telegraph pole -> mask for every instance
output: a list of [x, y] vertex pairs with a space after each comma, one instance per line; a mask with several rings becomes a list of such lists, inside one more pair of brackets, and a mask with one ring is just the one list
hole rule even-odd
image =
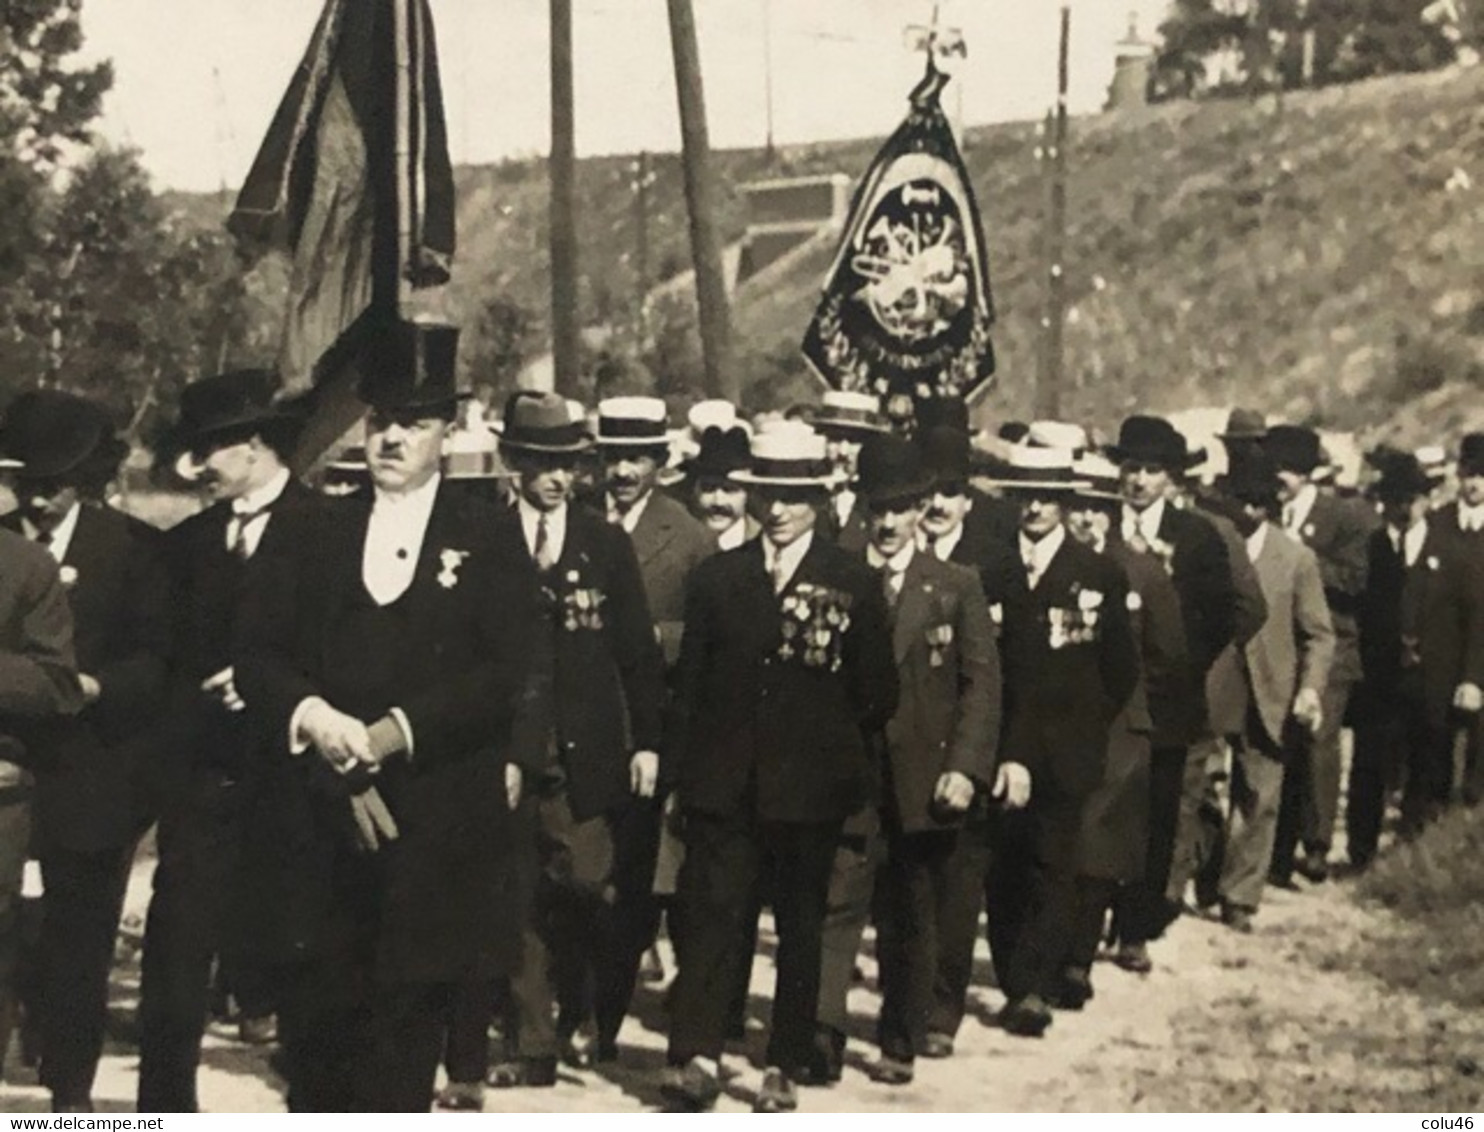
[[648, 151], [641, 151], [631, 168], [634, 198], [636, 243], [636, 300], [635, 323], [636, 331], [642, 335], [644, 328], [644, 315], [650, 283], [649, 204], [649, 191], [656, 179], [655, 174], [651, 171]]
[[1046, 239], [1048, 271], [1045, 311], [1042, 318], [1043, 338], [1042, 362], [1036, 388], [1035, 413], [1041, 419], [1058, 419], [1061, 412], [1061, 396], [1064, 383], [1064, 338], [1066, 295], [1064, 261], [1066, 252], [1068, 99], [1069, 81], [1070, 8], [1064, 4], [1061, 11], [1057, 104], [1054, 111], [1048, 118], [1043, 157], [1048, 162], [1050, 183], [1047, 234]]
[[695, 18], [691, 0], [667, 0], [682, 136], [684, 173], [704, 361], [704, 395], [737, 402], [739, 392], [732, 352], [729, 301], [725, 285], [720, 236], [716, 220], [715, 189], [710, 170], [708, 133]]
[[568, 397], [576, 394], [580, 368], [580, 337], [575, 175], [576, 171], [574, 105], [572, 0], [550, 0], [551, 126], [549, 243], [551, 280], [551, 328], [555, 389]]

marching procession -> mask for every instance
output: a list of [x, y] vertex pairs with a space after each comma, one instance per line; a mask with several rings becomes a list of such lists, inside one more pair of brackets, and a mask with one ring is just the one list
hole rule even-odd
[[[982, 930], [1009, 1034], [1035, 1039], [1093, 998], [1096, 957], [1148, 975], [1151, 947], [1183, 913], [1252, 932], [1266, 887], [1312, 885], [1371, 864], [1391, 802], [1412, 838], [1450, 803], [1457, 755], [1466, 801], [1480, 798], [1477, 716], [1484, 696], [1484, 436], [1462, 439], [1451, 503], [1440, 468], [1407, 451], [1376, 449], [1364, 490], [1337, 490], [1318, 434], [1236, 409], [1222, 434], [1223, 474], [1164, 418], [1134, 415], [1102, 446], [1077, 424], [1044, 420], [973, 434], [963, 401], [938, 398], [891, 422], [871, 395], [843, 392], [752, 421], [727, 402], [699, 402], [678, 430], [658, 398], [610, 397], [590, 411], [553, 393], [512, 394], [499, 427], [500, 473], [475, 479], [443, 472], [458, 403], [452, 328], [406, 323], [367, 388], [364, 455], [313, 491], [285, 463], [301, 421], [275, 397], [275, 374], [241, 370], [191, 383], [158, 458], [194, 482], [208, 505], [163, 533], [106, 503], [123, 452], [103, 411], [82, 396], [45, 389], [20, 394], [0, 422], [5, 474], [19, 504], [0, 531], [4, 558], [3, 1040], [15, 1029], [60, 1112], [90, 1110], [123, 890], [141, 835], [157, 822], [158, 861], [145, 933], [138, 1024], [140, 1111], [195, 1111], [197, 1066], [215, 987], [229, 985], [246, 1041], [275, 1042], [291, 1111], [480, 1109], [493, 1091], [550, 1088], [562, 1064], [584, 1073], [626, 1059], [623, 1025], [663, 933], [674, 949], [663, 1095], [682, 1111], [712, 1107], [722, 1088], [724, 1051], [741, 1033], [763, 911], [778, 936], [766, 1068], [755, 1111], [787, 1111], [842, 1077], [848, 992], [867, 930], [873, 930], [882, 1001], [869, 1075], [887, 1089], [913, 1081], [915, 1059], [953, 1057]], [[30, 938], [21, 880], [28, 854], [40, 860], [39, 938]], [[1353, 729], [1341, 860], [1335, 852], [1345, 726]]]

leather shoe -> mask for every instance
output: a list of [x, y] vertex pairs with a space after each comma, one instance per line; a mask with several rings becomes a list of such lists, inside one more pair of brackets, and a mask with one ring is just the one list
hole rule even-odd
[[807, 1064], [793, 1067], [793, 1080], [798, 1084], [810, 1087], [824, 1087], [838, 1082], [842, 1079], [846, 1041], [845, 1035], [832, 1027], [825, 1025], [817, 1025], [814, 1037], [812, 1056]]
[[953, 1056], [955, 1047], [954, 1038], [947, 1034], [939, 1032], [929, 1032], [925, 1037], [921, 1056], [931, 1059], [946, 1059]]
[[759, 1113], [779, 1113], [796, 1111], [798, 1107], [798, 1097], [794, 1084], [782, 1070], [774, 1066], [766, 1070], [762, 1084], [753, 1106], [753, 1111]]
[[272, 1014], [251, 1018], [244, 1016], [238, 1020], [239, 1039], [243, 1044], [259, 1046], [274, 1044], [278, 1038], [277, 1016]]
[[1241, 934], [1249, 934], [1253, 933], [1252, 910], [1239, 905], [1224, 903], [1221, 914], [1221, 920], [1224, 925]]
[[873, 1063], [867, 1067], [867, 1073], [874, 1082], [890, 1086], [899, 1086], [911, 1083], [914, 1078], [914, 1066], [912, 1061], [889, 1057], [883, 1054]]
[[557, 1058], [522, 1058], [499, 1063], [490, 1069], [486, 1078], [487, 1086], [498, 1089], [507, 1089], [527, 1087], [554, 1087], [557, 1079]]
[[1291, 873], [1275, 872], [1269, 872], [1267, 882], [1270, 886], [1288, 891], [1297, 891], [1298, 887]]
[[672, 1067], [668, 1069], [661, 1083], [661, 1093], [670, 1102], [682, 1110], [698, 1112], [712, 1109], [722, 1090], [719, 1080], [698, 1057], [682, 1067]]
[[1000, 1022], [1003, 1029], [1012, 1034], [1024, 1037], [1041, 1037], [1053, 1021], [1052, 1012], [1040, 995], [1031, 994], [1007, 1004], [1000, 1014]]
[[651, 946], [644, 954], [641, 960], [638, 976], [640, 982], [647, 985], [655, 985], [664, 983], [666, 979], [666, 972], [663, 960], [657, 948]]
[[1318, 884], [1326, 882], [1329, 878], [1329, 870], [1326, 858], [1326, 854], [1322, 851], [1308, 851], [1296, 865], [1297, 871], [1306, 879], [1312, 883]]
[[480, 1082], [451, 1082], [435, 1096], [435, 1107], [447, 1111], [482, 1111], [484, 1102], [484, 1085]]
[[1152, 971], [1152, 961], [1148, 955], [1147, 944], [1123, 944], [1118, 948], [1113, 957], [1114, 964], [1122, 969], [1139, 974], [1147, 974]]
[[1063, 971], [1050, 1001], [1052, 1006], [1058, 1009], [1070, 1011], [1079, 1011], [1095, 996], [1088, 972], [1079, 968]]

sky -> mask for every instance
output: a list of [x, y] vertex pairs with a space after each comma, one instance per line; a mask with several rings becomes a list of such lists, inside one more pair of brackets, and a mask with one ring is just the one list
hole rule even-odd
[[[239, 186], [311, 33], [324, 0], [83, 0], [84, 55], [113, 60], [116, 75], [99, 130], [105, 139], [137, 148], [159, 188], [210, 190]], [[923, 61], [905, 48], [904, 28], [932, 20], [932, 0], [695, 0], [711, 139], [714, 147], [760, 146], [767, 134], [767, 63], [771, 56], [774, 137], [779, 144], [885, 134], [895, 127]], [[548, 0], [430, 0], [437, 32], [452, 155], [456, 163], [479, 163], [546, 152], [549, 142]], [[577, 144], [580, 155], [677, 150], [679, 135], [665, 0], [574, 0]], [[943, 101], [969, 125], [1040, 117], [1054, 100], [1059, 4], [1054, 0], [941, 0], [940, 23], [962, 29], [969, 51]], [[1071, 108], [1075, 114], [1100, 109], [1111, 74], [1114, 48], [1136, 10], [1142, 32], [1151, 36], [1169, 0], [1072, 0]]]

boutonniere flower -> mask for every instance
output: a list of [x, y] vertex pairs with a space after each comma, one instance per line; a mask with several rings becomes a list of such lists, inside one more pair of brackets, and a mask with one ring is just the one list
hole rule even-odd
[[783, 600], [780, 607], [783, 617], [781, 628], [782, 641], [777, 652], [778, 658], [785, 661], [797, 659], [806, 667], [838, 671], [842, 665], [844, 635], [850, 627], [852, 599], [850, 595], [828, 587], [804, 583], [797, 586]]
[[1130, 590], [1127, 596], [1126, 605], [1129, 612], [1139, 612], [1143, 605], [1141, 596], [1135, 591]]
[[1316, 529], [1313, 523], [1306, 523], [1302, 529], [1302, 533], [1305, 539], [1312, 539], [1316, 533]]
[[440, 551], [439, 560], [442, 567], [437, 577], [438, 582], [444, 589], [450, 589], [457, 585], [459, 580], [459, 571], [464, 562], [469, 556], [469, 551], [445, 548]]
[[71, 565], [62, 565], [59, 571], [60, 581], [63, 587], [67, 589], [73, 588], [77, 583], [79, 576], [77, 569]]
[[1085, 612], [1095, 611], [1100, 608], [1104, 600], [1104, 595], [1097, 591], [1084, 589], [1077, 593], [1078, 608]]
[[1431, 571], [1436, 571], [1440, 569], [1440, 561], [1438, 557], [1434, 555], [1435, 556], [1429, 556], [1426, 561], [1427, 568]]
[[1160, 561], [1167, 573], [1173, 575], [1173, 559], [1175, 555], [1175, 547], [1167, 541], [1162, 539], [1155, 539], [1149, 543], [1149, 549]]
[[989, 608], [990, 616], [993, 623], [997, 626], [1002, 626], [1004, 618], [1004, 612], [1002, 603], [992, 603]]
[[941, 624], [927, 629], [925, 635], [929, 650], [930, 665], [935, 668], [943, 665], [945, 651], [952, 643], [954, 639], [954, 627], [950, 624]]

